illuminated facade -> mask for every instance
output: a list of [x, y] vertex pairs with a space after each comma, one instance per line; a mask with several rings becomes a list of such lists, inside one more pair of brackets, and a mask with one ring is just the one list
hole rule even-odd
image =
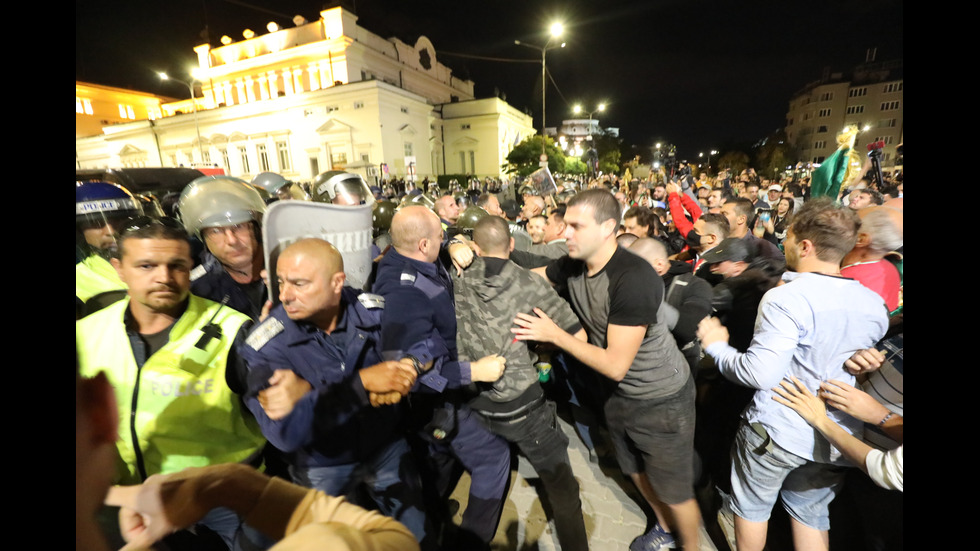
[[117, 166], [121, 152], [143, 152], [151, 166], [215, 165], [247, 180], [259, 172], [273, 171], [295, 180], [309, 180], [322, 171], [338, 168], [360, 173], [370, 180], [387, 177], [417, 177], [463, 172], [483, 176], [500, 176], [500, 166], [514, 144], [533, 132], [531, 118], [496, 98], [474, 99], [474, 82], [454, 77], [451, 70], [437, 60], [433, 44], [423, 35], [411, 46], [396, 38], [384, 39], [356, 25], [357, 15], [339, 7], [321, 11], [319, 20], [235, 42], [223, 38], [221, 47], [197, 46], [198, 63], [193, 82], [200, 85], [201, 97], [160, 105], [163, 117], [104, 128], [103, 136], [76, 140], [77, 164], [83, 168]]
[[156, 119], [162, 115], [161, 103], [173, 101], [173, 98], [164, 98], [145, 93], [106, 86], [80, 82], [76, 82], [76, 138], [101, 134], [103, 127], [115, 124], [126, 123], [138, 120]]
[[867, 128], [859, 136], [855, 146], [863, 149], [865, 145], [879, 140], [884, 141], [881, 163], [883, 167], [892, 167], [895, 163], [897, 145], [903, 142], [904, 124], [903, 61], [871, 62], [859, 66], [848, 77], [841, 73], [828, 73], [820, 80], [808, 85], [791, 99], [787, 115], [786, 136], [799, 152], [800, 162], [820, 163], [837, 149], [836, 134], [849, 125], [856, 125], [860, 128]]

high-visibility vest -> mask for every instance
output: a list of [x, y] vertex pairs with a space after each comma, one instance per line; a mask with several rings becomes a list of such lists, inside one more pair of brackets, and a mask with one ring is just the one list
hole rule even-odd
[[[124, 325], [124, 316], [130, 301], [126, 298], [76, 322], [76, 343], [81, 374], [89, 377], [104, 371], [115, 389], [119, 413], [118, 466], [114, 483], [128, 484], [141, 482], [140, 463], [146, 475], [175, 472], [185, 468], [245, 460], [261, 449], [265, 442], [251, 413], [243, 411], [239, 397], [230, 390], [225, 379], [226, 360], [239, 329], [249, 318], [243, 314], [208, 300], [190, 294], [188, 308], [171, 329], [169, 342], [147, 359], [141, 369], [137, 367]], [[210, 322], [220, 327], [221, 335], [210, 340], [203, 351], [195, 346], [203, 335], [202, 330]]]
[[103, 258], [97, 255], [91, 255], [82, 261], [76, 264], [76, 297], [85, 303], [92, 297], [105, 292], [128, 289], [126, 284], [122, 282], [113, 266]]

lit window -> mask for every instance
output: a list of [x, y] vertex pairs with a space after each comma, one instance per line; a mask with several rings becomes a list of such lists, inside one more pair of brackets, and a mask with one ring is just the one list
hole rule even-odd
[[332, 170], [336, 170], [345, 168], [347, 163], [347, 157], [346, 152], [338, 152], [331, 155]]
[[259, 163], [259, 170], [264, 172], [269, 170], [269, 161], [266, 144], [258, 144], [256, 147], [257, 155]]
[[250, 167], [249, 160], [247, 154], [247, 148], [243, 146], [238, 147], [238, 148], [242, 169], [242, 173], [250, 173]]
[[404, 156], [408, 157], [413, 156], [413, 146], [412, 142], [405, 142], [404, 145]]
[[280, 172], [287, 172], [291, 171], [291, 164], [288, 145], [287, 141], [278, 141], [276, 143]]

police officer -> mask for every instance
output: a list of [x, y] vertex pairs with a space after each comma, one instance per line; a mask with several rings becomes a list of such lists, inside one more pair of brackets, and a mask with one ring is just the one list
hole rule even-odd
[[327, 203], [336, 205], [347, 206], [369, 204], [373, 204], [375, 200], [374, 195], [367, 184], [360, 175], [340, 171], [330, 171], [319, 174], [312, 183], [312, 201]]
[[197, 295], [219, 302], [227, 300], [228, 306], [247, 315], [254, 320], [258, 320], [269, 295], [260, 273], [264, 268], [264, 257], [260, 229], [265, 204], [258, 192], [249, 184], [240, 179], [224, 176], [209, 176], [193, 180], [183, 191], [178, 204], [182, 221], [189, 232], [198, 235], [207, 248], [201, 254], [201, 263], [191, 273], [191, 290]]
[[409, 391], [417, 375], [411, 362], [381, 362], [380, 331], [384, 299], [346, 286], [342, 256], [328, 241], [311, 238], [298, 240], [281, 252], [276, 267], [280, 304], [272, 309], [268, 318], [255, 328], [241, 350], [249, 371], [246, 405], [253, 412], [269, 442], [285, 453], [294, 482], [333, 495], [352, 495], [363, 485], [378, 509], [404, 523], [421, 542], [425, 535], [419, 475], [402, 433], [401, 406], [392, 404]]
[[[486, 545], [495, 534], [510, 469], [509, 444], [484, 427], [458, 394], [460, 388], [474, 381], [494, 381], [502, 375], [505, 359], [495, 354], [470, 362], [458, 361], [456, 342], [456, 321], [452, 285], [445, 267], [438, 262], [443, 234], [438, 215], [421, 206], [406, 206], [393, 217], [391, 230], [392, 248], [381, 261], [373, 291], [385, 297], [387, 313], [382, 323], [382, 348], [388, 359], [410, 359], [419, 373], [419, 381], [412, 402], [412, 421], [422, 436], [428, 440], [431, 464], [443, 460], [451, 453], [471, 474], [470, 494], [467, 507], [462, 516], [461, 531]], [[451, 464], [443, 462], [433, 475], [429, 489], [444, 499], [452, 489], [449, 485]]]
[[[244, 366], [233, 351], [236, 341], [243, 341], [250, 320], [243, 314], [190, 293], [191, 255], [186, 231], [174, 220], [144, 217], [132, 220], [119, 236], [119, 258], [111, 261], [128, 289], [128, 297], [76, 322], [76, 345], [81, 376], [90, 377], [104, 371], [114, 388], [119, 409], [119, 427], [125, 427], [116, 445], [119, 458], [114, 483], [138, 483], [155, 474], [176, 472], [187, 467], [246, 461], [257, 457], [264, 443], [252, 416], [243, 413], [238, 395], [244, 390]], [[232, 547], [241, 520], [228, 510], [213, 510], [202, 522]]]
[[76, 256], [82, 260], [76, 264], [76, 319], [88, 314], [124, 297], [126, 288], [109, 261], [116, 249], [115, 230], [128, 219], [144, 214], [140, 203], [128, 190], [118, 185], [100, 181], [76, 182]]

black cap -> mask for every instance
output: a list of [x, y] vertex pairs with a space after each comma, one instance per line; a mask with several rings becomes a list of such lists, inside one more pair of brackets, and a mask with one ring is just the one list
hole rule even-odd
[[730, 237], [723, 240], [720, 244], [706, 252], [702, 256], [703, 261], [707, 263], [719, 263], [727, 260], [732, 261], [747, 261], [750, 256], [750, 251], [748, 246], [743, 239]]

